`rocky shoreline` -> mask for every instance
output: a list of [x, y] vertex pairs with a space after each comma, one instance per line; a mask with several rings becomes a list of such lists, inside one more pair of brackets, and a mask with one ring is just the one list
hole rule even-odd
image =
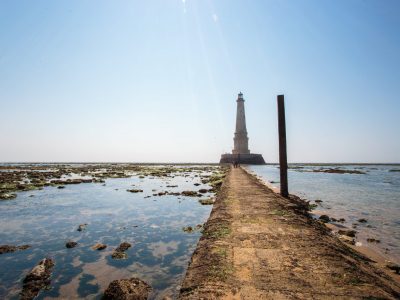
[[[165, 166], [121, 165], [104, 164], [100, 165], [78, 165], [73, 167], [53, 165], [51, 171], [47, 165], [40, 166], [20, 166], [14, 169], [9, 167], [8, 172], [3, 165], [0, 174], [0, 195], [14, 194], [16, 196], [4, 200], [16, 199], [19, 192], [23, 192], [46, 188], [51, 186], [64, 189], [68, 184], [101, 183], [106, 186], [105, 178], [128, 178], [134, 176], [143, 179], [163, 178], [167, 180], [176, 176], [187, 177], [192, 176], [202, 183], [193, 183], [194, 189], [180, 192], [174, 192], [170, 190], [179, 186], [168, 184], [165, 191], [153, 193], [153, 197], [170, 196], [185, 197], [199, 197], [198, 205], [211, 205], [215, 200], [209, 195], [217, 193], [223, 181], [225, 174], [224, 168], [212, 166]], [[55, 259], [45, 258], [29, 272], [23, 282], [22, 291], [19, 295], [24, 299], [34, 299], [42, 290], [51, 289], [51, 275], [54, 264], [59, 263]], [[136, 297], [131, 299], [146, 299], [151, 291], [151, 286], [138, 278], [127, 278], [111, 282], [104, 294], [104, 299], [122, 299]], [[127, 252], [133, 245], [127, 241], [122, 241], [110, 254], [108, 245], [101, 243], [97, 243], [89, 247], [94, 251], [106, 252], [112, 260], [125, 260], [129, 258]], [[78, 238], [61, 241], [69, 253], [82, 249], [84, 242]], [[29, 245], [16, 246], [12, 245], [1, 245], [0, 254], [29, 249]], [[82, 232], [82, 236], [92, 230], [90, 222], [77, 225], [75, 231]], [[181, 229], [185, 232], [190, 233], [202, 230], [202, 224], [190, 226]], [[126, 190], [131, 193], [144, 193], [142, 188], [135, 188]], [[207, 188], [202, 187], [196, 188], [205, 183]], [[145, 199], [149, 196], [141, 196]]]

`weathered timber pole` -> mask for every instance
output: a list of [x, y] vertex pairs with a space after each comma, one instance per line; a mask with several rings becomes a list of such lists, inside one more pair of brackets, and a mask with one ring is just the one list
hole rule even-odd
[[285, 116], [284, 99], [284, 95], [277, 95], [278, 115], [278, 120], [279, 142], [279, 151], [280, 173], [280, 192], [283, 197], [289, 197], [288, 186], [288, 176], [287, 172], [288, 168], [287, 161], [287, 156], [286, 133]]

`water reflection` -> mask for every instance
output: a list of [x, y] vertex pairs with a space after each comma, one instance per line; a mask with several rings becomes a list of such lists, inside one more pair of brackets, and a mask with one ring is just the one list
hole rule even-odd
[[[326, 165], [322, 166], [308, 165], [297, 165], [289, 170], [289, 189], [292, 193], [309, 200], [322, 200], [315, 212], [319, 214], [326, 214], [337, 219], [345, 218], [347, 227], [355, 227], [358, 232], [357, 237], [361, 244], [366, 245], [378, 252], [385, 258], [395, 261], [400, 262], [400, 225], [399, 221], [400, 203], [400, 172], [390, 171], [396, 169], [400, 169], [399, 165]], [[265, 166], [248, 166], [249, 170], [254, 172], [266, 181], [271, 182], [273, 186], [279, 187], [279, 170], [277, 165], [269, 165]], [[338, 168], [342, 170], [358, 170], [366, 174], [336, 174], [312, 172], [321, 168], [325, 169]], [[367, 238], [379, 239], [382, 243], [376, 244], [368, 243]], [[365, 217], [369, 222], [363, 224], [356, 221]]]
[[[0, 244], [16, 245], [27, 244], [33, 245], [29, 250], [0, 255], [0, 269], [7, 272], [0, 272], [0, 298], [17, 299], [24, 276], [44, 257], [51, 257], [56, 261], [53, 269], [51, 289], [40, 293], [37, 299], [48, 299], [61, 297], [97, 299], [101, 297], [102, 292], [112, 280], [136, 276], [148, 282], [154, 289], [153, 298], [176, 295], [191, 255], [200, 236], [199, 232], [189, 234], [182, 231], [182, 227], [202, 224], [207, 220], [212, 206], [199, 205], [197, 197], [171, 196], [152, 196], [156, 192], [166, 191], [179, 192], [186, 190], [197, 190], [210, 187], [200, 182], [202, 171], [193, 171], [166, 178], [152, 177], [140, 178], [136, 175], [131, 178], [107, 179], [105, 185], [97, 183], [69, 185], [62, 189], [47, 187], [42, 190], [20, 192], [15, 200], [0, 202]], [[126, 241], [133, 245], [126, 252], [128, 258], [120, 260], [111, 259], [111, 254], [120, 243]], [[101, 251], [90, 249], [96, 243], [105, 243], [108, 247]], [[67, 249], [65, 243], [71, 240], [79, 243], [75, 248]], [[126, 192], [133, 187], [143, 189], [143, 193], [132, 193]], [[87, 223], [86, 229], [81, 232], [77, 231], [78, 225]], [[167, 185], [177, 185], [177, 187], [167, 187]]]

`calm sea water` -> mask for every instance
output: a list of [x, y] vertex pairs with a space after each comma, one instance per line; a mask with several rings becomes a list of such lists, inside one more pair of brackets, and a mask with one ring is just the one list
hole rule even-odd
[[[194, 183], [200, 183], [200, 173], [177, 173], [174, 178], [147, 178], [142, 179], [137, 176], [121, 179], [106, 179], [106, 185], [92, 183], [68, 185], [63, 189], [48, 187], [41, 190], [18, 193], [16, 200], [0, 201], [0, 244], [20, 245], [31, 244], [31, 249], [0, 255], [0, 299], [17, 299], [21, 289], [23, 277], [44, 257], [52, 257], [55, 261], [52, 277], [51, 289], [40, 293], [38, 299], [65, 298], [75, 298], [98, 299], [112, 280], [136, 276], [148, 282], [154, 289], [153, 298], [161, 298], [166, 295], [172, 296], [176, 295], [190, 259], [200, 236], [200, 232], [186, 233], [181, 227], [203, 224], [209, 216], [212, 206], [203, 206], [198, 203], [198, 197], [169, 196], [145, 197], [154, 193], [163, 191], [180, 192], [184, 190], [197, 190], [211, 187], [203, 184], [194, 187]], [[111, 258], [112, 251], [123, 241], [131, 242], [132, 246], [127, 252], [128, 258], [124, 260], [115, 260]], [[97, 243], [105, 243], [108, 247], [102, 251], [92, 250], [91, 246]], [[78, 241], [78, 247], [66, 250], [65, 244], [69, 240]], [[125, 191], [131, 188], [142, 188], [144, 193], [132, 193]], [[77, 231], [78, 224], [88, 223], [86, 230], [82, 232]], [[167, 185], [178, 185], [178, 187], [167, 187]], [[213, 196], [207, 193], [205, 197]]]
[[[288, 175], [289, 179], [289, 192], [311, 201], [318, 199], [323, 201], [315, 211], [315, 215], [326, 214], [337, 219], [346, 218], [344, 225], [350, 228], [355, 224], [358, 235], [358, 245], [367, 245], [382, 254], [385, 258], [400, 263], [400, 172], [390, 172], [390, 170], [400, 170], [400, 165], [326, 165], [322, 166], [308, 165], [295, 165], [293, 169], [289, 169]], [[266, 181], [271, 182], [273, 186], [279, 187], [279, 169], [277, 165], [267, 165], [265, 166], [247, 166], [248, 169]], [[361, 171], [367, 174], [336, 174], [311, 172], [315, 169], [336, 168]], [[378, 244], [367, 243], [366, 238], [374, 238], [382, 241]], [[360, 224], [356, 221], [361, 218], [367, 219], [367, 223]]]

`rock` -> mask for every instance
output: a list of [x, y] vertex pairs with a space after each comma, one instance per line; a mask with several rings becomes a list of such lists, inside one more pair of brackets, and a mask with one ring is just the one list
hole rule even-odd
[[98, 251], [103, 250], [107, 247], [107, 245], [100, 243], [98, 243], [93, 246], [92, 247], [93, 250], [100, 250]]
[[213, 205], [215, 201], [213, 200], [215, 199], [209, 198], [207, 199], [200, 199], [198, 200], [201, 205]]
[[185, 232], [186, 232], [190, 233], [194, 231], [192, 226], [186, 226], [188, 227], [184, 227], [181, 229]]
[[107, 289], [106, 289], [102, 298], [104, 300], [147, 300], [152, 289], [147, 283], [137, 278], [131, 278], [129, 279], [125, 279], [115, 280], [110, 283]]
[[351, 237], [355, 237], [357, 232], [354, 230], [342, 230], [342, 229], [337, 232], [339, 233], [337, 234], [346, 236]]
[[196, 191], [183, 191], [181, 194], [184, 196], [192, 196], [190, 197], [196, 196], [198, 195]]
[[[308, 205], [307, 210], [310, 211], [316, 209], [318, 205], [316, 204], [309, 204], [308, 202]], [[295, 204], [295, 208], [293, 209], [298, 209], [299, 207], [300, 206]]]
[[21, 250], [25, 250], [31, 247], [30, 245], [12, 246], [14, 245], [0, 245], [0, 254], [11, 253]]
[[362, 218], [357, 221], [360, 223], [365, 223], [368, 221], [364, 218]]
[[54, 265], [53, 259], [48, 258], [44, 258], [46, 259], [41, 260], [37, 266], [36, 266], [28, 273], [23, 282], [23, 287], [22, 291], [20, 295], [22, 300], [34, 299], [37, 296], [41, 289], [43, 289], [49, 286], [51, 282], [50, 278], [52, 269]]
[[3, 193], [1, 194], [0, 195], [0, 200], [8, 200], [16, 198], [17, 195], [14, 193]]
[[199, 183], [194, 183], [195, 186], [199, 186], [201, 184]]
[[63, 186], [59, 186], [56, 188], [60, 189], [64, 189], [66, 187], [62, 185]]
[[354, 238], [352, 238], [348, 236], [344, 235], [340, 235], [339, 238], [341, 240], [349, 244], [354, 245], [355, 245], [355, 241]]
[[380, 243], [380, 240], [379, 239], [371, 238], [367, 238], [367, 242], [372, 243]]
[[126, 191], [133, 193], [140, 193], [144, 191], [141, 189], [129, 189]]
[[340, 218], [338, 221], [342, 223], [346, 222], [345, 221], [345, 219], [344, 218]]
[[337, 168], [335, 169], [316, 169], [312, 171], [315, 172], [330, 173], [341, 174], [366, 174], [366, 173], [361, 171], [355, 170], [337, 169]]
[[314, 201], [317, 203], [322, 203], [323, 201], [318, 199]]
[[128, 250], [132, 245], [131, 244], [127, 242], [124, 242], [120, 244], [116, 250], [116, 251], [120, 252], [124, 252]]
[[400, 265], [393, 263], [389, 263], [385, 266], [388, 268], [396, 272], [396, 274], [400, 274]]
[[331, 222], [330, 221], [330, 217], [327, 215], [322, 215], [319, 217], [319, 221], [320, 220], [325, 223]]
[[122, 252], [116, 251], [112, 253], [112, 258], [115, 259], [125, 259], [127, 258], [127, 254], [124, 252]]
[[127, 242], [124, 242], [120, 244], [113, 253], [112, 256], [113, 259], [125, 259], [127, 258], [127, 254], [124, 252], [126, 251], [132, 246], [131, 244]]
[[87, 228], [85, 227], [89, 224], [84, 223], [86, 224], [80, 224], [78, 227], [77, 231], [83, 231]]
[[65, 248], [72, 248], [76, 247], [78, 243], [74, 241], [70, 241], [68, 242], [67, 242], [65, 246], [67, 247]]
[[202, 193], [207, 193], [208, 191], [208, 189], [201, 189], [197, 192]]

